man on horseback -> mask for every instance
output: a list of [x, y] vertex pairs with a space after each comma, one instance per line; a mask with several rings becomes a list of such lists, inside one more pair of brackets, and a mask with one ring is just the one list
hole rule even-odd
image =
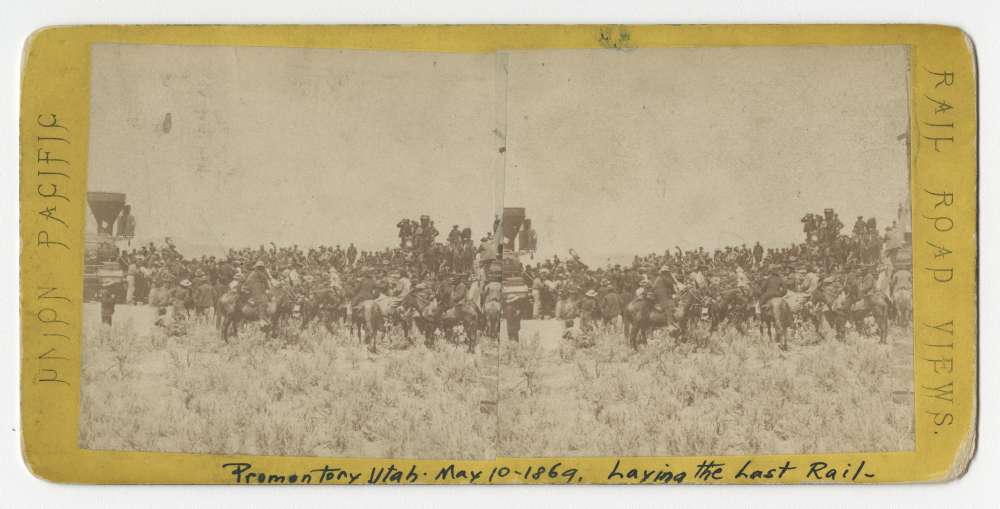
[[675, 281], [668, 266], [664, 265], [659, 269], [659, 274], [653, 283], [651, 291], [656, 302], [656, 306], [663, 312], [670, 312], [670, 304], [675, 294]]
[[759, 303], [766, 303], [772, 299], [778, 297], [783, 297], [787, 291], [784, 278], [780, 275], [780, 267], [777, 265], [771, 265], [770, 274], [761, 287], [759, 299]]
[[479, 280], [478, 276], [473, 272], [468, 275], [468, 280], [467, 301], [469, 302], [481, 313], [483, 309], [483, 285]]
[[362, 302], [376, 298], [376, 289], [377, 285], [367, 268], [362, 271], [362, 276], [356, 284], [354, 293], [351, 300], [351, 304], [350, 308], [352, 313], [357, 306]]
[[455, 274], [452, 280], [452, 286], [449, 304], [449, 308], [451, 309], [461, 304], [467, 300], [468, 294], [468, 289], [461, 274]]

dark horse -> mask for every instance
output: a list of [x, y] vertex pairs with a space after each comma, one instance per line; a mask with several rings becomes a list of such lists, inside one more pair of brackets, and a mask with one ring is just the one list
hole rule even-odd
[[461, 325], [465, 333], [469, 353], [474, 352], [478, 339], [478, 335], [482, 321], [482, 315], [477, 307], [470, 302], [463, 301], [447, 311], [443, 311], [437, 299], [435, 299], [426, 304], [415, 321], [417, 326], [425, 337], [425, 344], [429, 347], [433, 345], [436, 333], [439, 329], [444, 332], [446, 338], [451, 342], [455, 343], [455, 327]]
[[489, 337], [499, 340], [502, 312], [502, 306], [500, 302], [493, 300], [485, 303], [484, 308], [484, 312], [486, 323], [486, 330]]
[[761, 313], [761, 320], [760, 327], [762, 330], [766, 327], [769, 339], [776, 340], [783, 351], [788, 349], [787, 343], [788, 329], [793, 325], [793, 316], [788, 302], [783, 297], [773, 297], [765, 302], [760, 303]]
[[306, 329], [312, 321], [316, 320], [323, 324], [328, 332], [334, 333], [334, 326], [344, 313], [343, 298], [335, 290], [327, 288], [312, 292], [304, 296], [299, 300], [300, 324], [300, 330]]
[[262, 309], [250, 294], [243, 289], [228, 290], [217, 300], [215, 305], [216, 325], [220, 332], [221, 338], [227, 343], [230, 336], [237, 336], [241, 325], [249, 321], [263, 320], [268, 324], [266, 329], [270, 337], [277, 337], [279, 328], [291, 314], [293, 304], [287, 291], [279, 289], [268, 290], [264, 297], [266, 300]]
[[240, 325], [245, 321], [256, 318], [258, 314], [257, 308], [253, 304], [248, 293], [242, 290], [232, 289], [222, 294], [216, 302], [215, 311], [216, 326], [220, 333], [222, 340], [227, 343], [230, 335], [237, 336]]
[[369, 299], [361, 302], [352, 309], [352, 318], [353, 326], [359, 338], [363, 342], [368, 344], [368, 350], [373, 353], [377, 352], [376, 344], [379, 335], [385, 333], [384, 319], [381, 308], [375, 300]]
[[670, 326], [672, 322], [672, 314], [655, 306], [656, 302], [649, 297], [644, 296], [633, 299], [626, 307], [623, 314], [624, 326], [629, 345], [636, 351], [640, 344], [647, 344], [649, 335], [654, 328]]
[[885, 344], [887, 340], [889, 321], [888, 317], [889, 313], [889, 308], [891, 304], [888, 297], [876, 291], [871, 291], [855, 302], [850, 309], [850, 317], [858, 334], [864, 334], [866, 330], [865, 323], [866, 317], [871, 316], [874, 318], [879, 334], [880, 343]]
[[290, 291], [287, 287], [274, 287], [267, 291], [267, 299], [266, 312], [268, 320], [270, 323], [269, 331], [269, 336], [273, 338], [278, 336], [278, 332], [282, 329], [292, 316], [294, 309], [295, 302]]
[[462, 325], [466, 337], [466, 341], [469, 353], [474, 353], [477, 345], [479, 331], [482, 319], [479, 309], [473, 304], [464, 300], [441, 315], [440, 325], [444, 330], [446, 335], [450, 340], [453, 336], [455, 326]]
[[702, 299], [690, 286], [680, 291], [674, 296], [672, 309], [673, 319], [678, 328], [677, 335], [682, 340], [686, 340], [693, 324], [699, 321]]
[[745, 334], [746, 323], [753, 314], [751, 302], [749, 293], [739, 287], [723, 291], [711, 299], [709, 303], [710, 328], [709, 333], [715, 333], [724, 322], [735, 327], [740, 334]]

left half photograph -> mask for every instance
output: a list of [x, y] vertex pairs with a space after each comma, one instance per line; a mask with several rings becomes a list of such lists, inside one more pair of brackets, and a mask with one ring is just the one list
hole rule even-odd
[[317, 49], [100, 44], [91, 49], [91, 99], [79, 443], [82, 448], [100, 450], [336, 457], [490, 459], [495, 457], [498, 354], [495, 336], [482, 325], [484, 295], [503, 291], [490, 270], [497, 255], [504, 124], [496, 84], [496, 55]]

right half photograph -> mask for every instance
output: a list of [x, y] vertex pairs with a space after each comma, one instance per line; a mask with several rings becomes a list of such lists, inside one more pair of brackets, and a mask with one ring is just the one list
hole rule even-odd
[[500, 354], [497, 455], [510, 457], [723, 455], [896, 451], [914, 450], [913, 342], [910, 195], [909, 54], [906, 46], [771, 47], [508, 51], [499, 85], [505, 130], [502, 236], [504, 315]]

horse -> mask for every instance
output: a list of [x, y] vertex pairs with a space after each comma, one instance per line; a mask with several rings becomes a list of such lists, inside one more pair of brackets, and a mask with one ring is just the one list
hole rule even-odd
[[440, 307], [436, 298], [420, 306], [416, 301], [412, 305], [417, 307], [417, 312], [414, 317], [414, 323], [425, 339], [425, 345], [429, 348], [433, 345], [435, 336], [440, 318]]
[[745, 334], [746, 323], [749, 318], [753, 314], [748, 292], [739, 288], [732, 288], [721, 292], [709, 300], [709, 309], [710, 325], [709, 334], [718, 331], [721, 324], [725, 322], [734, 327], [741, 334]]
[[655, 301], [647, 297], [643, 296], [634, 298], [626, 307], [623, 314], [624, 322], [624, 328], [628, 343], [634, 350], [638, 350], [640, 344], [647, 344], [648, 336], [654, 328], [670, 326], [672, 322], [670, 313], [655, 306]]
[[252, 303], [247, 292], [236, 289], [225, 292], [220, 296], [215, 305], [216, 324], [222, 340], [227, 344], [230, 335], [237, 336], [240, 325], [245, 321], [253, 318], [257, 318], [258, 314], [257, 308]]
[[676, 294], [672, 300], [672, 318], [678, 329], [676, 334], [682, 341], [686, 339], [691, 327], [693, 318], [696, 323], [700, 316], [701, 301], [700, 297], [696, 295], [691, 287], [686, 287]]
[[481, 314], [478, 308], [472, 302], [464, 301], [459, 303], [441, 315], [440, 325], [445, 331], [447, 337], [452, 338], [454, 327], [461, 325], [465, 333], [469, 353], [474, 353], [476, 348], [481, 320]]
[[294, 309], [294, 300], [289, 290], [284, 287], [276, 287], [268, 290], [266, 294], [267, 298], [267, 303], [265, 307], [267, 318], [270, 323], [269, 336], [273, 338], [278, 336], [278, 333], [292, 316]]
[[761, 309], [761, 322], [760, 326], [762, 330], [766, 327], [769, 339], [777, 341], [782, 350], [788, 350], [787, 342], [788, 330], [791, 326], [793, 322], [793, 318], [790, 306], [783, 297], [777, 296], [771, 298], [760, 305]]
[[396, 324], [401, 328], [405, 339], [412, 345], [414, 340], [409, 336], [414, 322], [411, 316], [411, 305], [403, 306], [403, 299], [384, 295], [380, 295], [375, 301], [380, 307], [387, 329]]
[[556, 304], [556, 309], [555, 314], [557, 319], [564, 320], [569, 320], [574, 319], [578, 316], [579, 312], [578, 306], [579, 302], [578, 296], [574, 295], [560, 294]]
[[865, 323], [865, 319], [869, 316], [873, 317], [879, 332], [880, 343], [884, 345], [887, 341], [889, 322], [888, 318], [889, 308], [891, 304], [888, 297], [880, 292], [873, 291], [868, 293], [858, 300], [850, 307], [850, 317], [857, 331], [861, 333], [866, 330]]
[[912, 291], [909, 289], [897, 289], [893, 294], [892, 302], [895, 313], [895, 323], [901, 327], [910, 327], [912, 322]]
[[194, 289], [193, 296], [194, 311], [196, 316], [203, 320], [208, 320], [208, 311], [213, 308], [217, 298], [222, 293], [217, 293], [216, 288], [206, 280], [197, 285]]
[[357, 306], [355, 306], [352, 313], [353, 327], [362, 343], [368, 343], [368, 350], [372, 353], [377, 353], [377, 349], [376, 345], [379, 333], [385, 333], [384, 319], [381, 308], [377, 302], [371, 298], [360, 302]]
[[486, 329], [488, 336], [499, 341], [502, 312], [502, 306], [501, 302], [494, 300], [486, 302], [484, 306], [484, 314], [486, 322]]
[[811, 321], [814, 325], [818, 334], [823, 338], [821, 323], [824, 318], [830, 326], [834, 329], [836, 338], [843, 341], [845, 334], [848, 315], [847, 310], [848, 306], [846, 294], [841, 286], [833, 282], [825, 282], [811, 295]]
[[342, 314], [344, 299], [338, 292], [330, 288], [308, 293], [299, 299], [300, 325], [300, 330], [305, 330], [314, 319], [319, 320], [329, 333], [333, 334], [335, 324]]

